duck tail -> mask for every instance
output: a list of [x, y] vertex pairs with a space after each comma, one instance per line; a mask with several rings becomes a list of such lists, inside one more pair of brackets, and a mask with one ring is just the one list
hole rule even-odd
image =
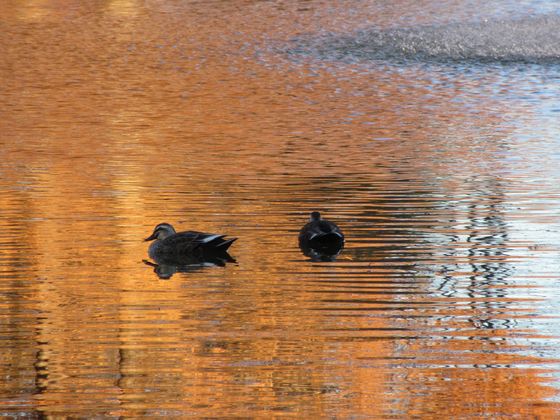
[[225, 240], [215, 246], [215, 250], [223, 251], [227, 251], [228, 249], [238, 238], [230, 238], [232, 239]]

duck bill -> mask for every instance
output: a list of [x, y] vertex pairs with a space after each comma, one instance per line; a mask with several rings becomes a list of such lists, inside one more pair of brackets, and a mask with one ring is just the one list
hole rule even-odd
[[157, 235], [156, 237], [155, 231], [152, 235], [144, 239], [144, 241], [151, 241], [155, 239], [156, 239]]

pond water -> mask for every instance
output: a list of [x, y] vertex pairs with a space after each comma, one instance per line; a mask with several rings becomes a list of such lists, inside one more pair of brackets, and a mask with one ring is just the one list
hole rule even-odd
[[[0, 297], [0, 414], [17, 417], [292, 416], [296, 417], [389, 418], [559, 417], [560, 407], [560, 208], [560, 43], [553, 1], [252, 1], [97, 0], [90, 2], [50, 0], [7, 1], [0, 2]], [[164, 272], [149, 264], [145, 239], [159, 222], [170, 222], [178, 229], [218, 232], [239, 238], [229, 251], [236, 261], [220, 266], [194, 265]], [[298, 249], [297, 234], [314, 209], [338, 224], [346, 236], [345, 248], [334, 261], [312, 261]]]

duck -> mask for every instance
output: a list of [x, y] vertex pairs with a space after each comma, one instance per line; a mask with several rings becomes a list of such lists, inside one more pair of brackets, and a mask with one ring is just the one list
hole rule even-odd
[[311, 249], [317, 251], [322, 254], [328, 254], [333, 255], [338, 254], [343, 247], [344, 243], [344, 235], [338, 226], [333, 222], [323, 219], [318, 211], [313, 211], [310, 216], [309, 222], [302, 227], [299, 234], [299, 245], [302, 250], [307, 250]]
[[176, 232], [173, 226], [168, 223], [161, 223], [156, 225], [151, 235], [144, 240], [147, 241], [154, 241], [149, 245], [148, 254], [154, 261], [161, 263], [174, 263], [181, 264], [193, 257], [202, 257], [220, 254], [227, 254], [227, 250], [238, 238], [228, 238], [223, 234], [208, 233], [195, 231], [190, 231]]

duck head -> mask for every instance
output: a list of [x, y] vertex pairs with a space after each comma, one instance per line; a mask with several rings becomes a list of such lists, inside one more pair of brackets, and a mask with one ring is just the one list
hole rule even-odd
[[170, 224], [166, 223], [160, 223], [155, 227], [153, 232], [152, 235], [145, 239], [145, 241], [151, 241], [155, 239], [162, 240], [176, 233], [174, 228]]
[[321, 216], [319, 212], [315, 211], [311, 213], [310, 217], [310, 221], [312, 222], [319, 221], [321, 220]]

